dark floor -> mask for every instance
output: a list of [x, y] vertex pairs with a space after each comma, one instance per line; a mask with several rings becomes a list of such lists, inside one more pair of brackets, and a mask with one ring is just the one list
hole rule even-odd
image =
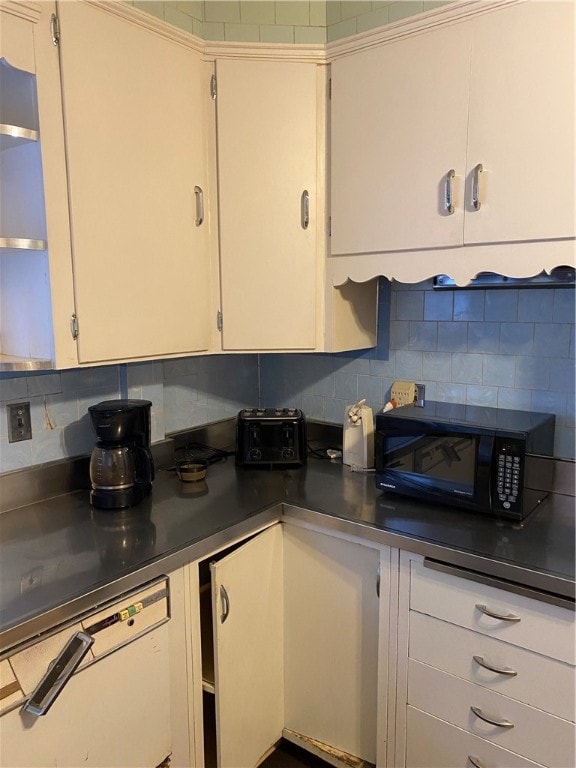
[[293, 744], [284, 740], [282, 740], [271, 755], [260, 765], [260, 768], [330, 768], [328, 763]]

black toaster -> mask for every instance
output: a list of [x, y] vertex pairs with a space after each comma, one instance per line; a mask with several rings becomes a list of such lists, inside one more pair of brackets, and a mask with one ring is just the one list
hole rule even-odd
[[306, 463], [307, 449], [305, 417], [301, 410], [294, 408], [247, 408], [238, 413], [236, 423], [236, 466], [272, 467], [300, 466]]

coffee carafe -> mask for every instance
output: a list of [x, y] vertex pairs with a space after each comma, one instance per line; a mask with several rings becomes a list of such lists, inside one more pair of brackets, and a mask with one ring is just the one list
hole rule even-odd
[[132, 507], [139, 503], [151, 490], [154, 477], [154, 464], [150, 448], [151, 426], [150, 412], [152, 404], [149, 400], [125, 399], [102, 401], [88, 408], [97, 438], [90, 460], [90, 477], [92, 488], [90, 496], [91, 503], [95, 508], [112, 510]]

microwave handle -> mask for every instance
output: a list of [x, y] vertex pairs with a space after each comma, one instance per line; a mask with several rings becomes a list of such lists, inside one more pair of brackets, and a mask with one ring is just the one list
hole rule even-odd
[[45, 715], [66, 685], [94, 642], [94, 638], [83, 632], [79, 631], [72, 636], [63, 649], [50, 665], [47, 671], [21, 709], [35, 716]]

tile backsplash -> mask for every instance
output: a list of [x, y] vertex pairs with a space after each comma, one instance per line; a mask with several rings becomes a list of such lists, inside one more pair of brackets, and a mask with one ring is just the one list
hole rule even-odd
[[[64, 371], [0, 375], [0, 473], [90, 452], [94, 438], [87, 412], [89, 404], [124, 396], [152, 400], [153, 441], [161, 440], [166, 434], [236, 415], [242, 407], [258, 404], [299, 406], [310, 419], [342, 424], [345, 406], [364, 396], [375, 411], [387, 403], [393, 379], [409, 379], [425, 384], [427, 399], [556, 413], [556, 456], [563, 458], [575, 458], [575, 291], [571, 289], [530, 289], [433, 291], [430, 282], [409, 286], [381, 281], [379, 316], [379, 343], [376, 349], [335, 354], [216, 355]], [[8, 443], [6, 404], [22, 401], [31, 402], [33, 440]]]

